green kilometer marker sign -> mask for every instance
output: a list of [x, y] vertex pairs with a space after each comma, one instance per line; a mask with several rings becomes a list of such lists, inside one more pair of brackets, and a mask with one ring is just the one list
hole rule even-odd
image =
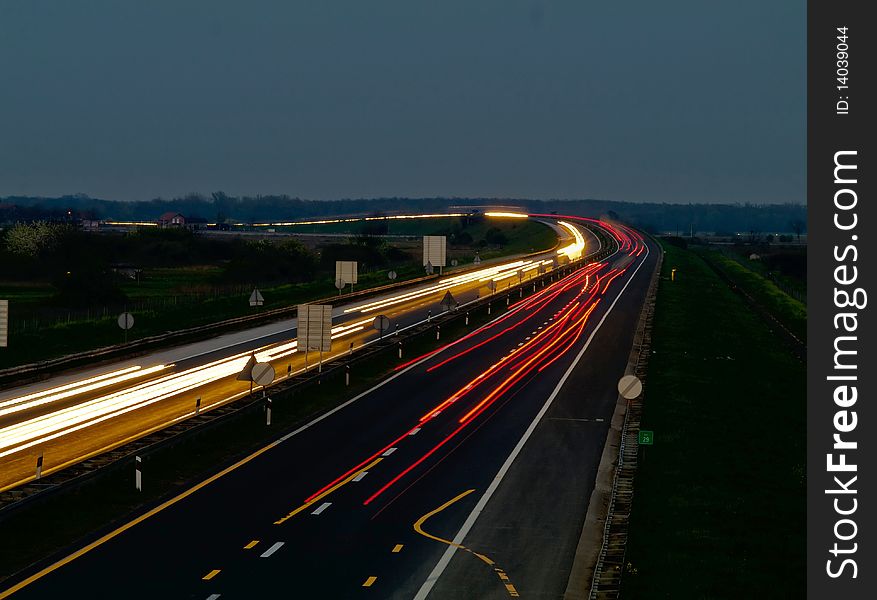
[[654, 431], [640, 430], [638, 433], [638, 441], [639, 445], [654, 445]]

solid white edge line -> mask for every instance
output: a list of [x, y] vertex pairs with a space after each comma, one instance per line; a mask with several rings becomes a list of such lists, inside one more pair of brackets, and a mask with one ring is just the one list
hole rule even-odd
[[[575, 369], [598, 331], [640, 269], [645, 263], [651, 251], [646, 244], [647, 253], [594, 329], [572, 363], [566, 371], [551, 394], [530, 424], [497, 473], [494, 478], [453, 539], [453, 544], [461, 544], [504, 477], [514, 461], [571, 374]], [[449, 545], [419, 590], [413, 600], [425, 600], [437, 581], [447, 567], [457, 549], [456, 545]]]

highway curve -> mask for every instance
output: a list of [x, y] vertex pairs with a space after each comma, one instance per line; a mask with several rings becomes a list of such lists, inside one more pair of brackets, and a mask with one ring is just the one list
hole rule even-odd
[[402, 366], [392, 378], [174, 499], [28, 577], [0, 595], [21, 598], [224, 598], [558, 598], [565, 587], [616, 397], [615, 384], [624, 371], [637, 322], [659, 249], [631, 229], [617, 228], [621, 251], [600, 263], [591, 264], [521, 300], [490, 323], [434, 353]]
[[[296, 353], [296, 319], [292, 319], [98, 368], [87, 369], [31, 385], [0, 392], [0, 492], [35, 479], [37, 459], [41, 456], [43, 476], [194, 416], [198, 398], [202, 413], [251, 393], [249, 384], [235, 379], [253, 353], [259, 361], [271, 362], [280, 378], [300, 373], [305, 367], [316, 368], [320, 359], [319, 352]], [[494, 280], [499, 290], [519, 280], [535, 277], [540, 267], [549, 269], [555, 259], [565, 261], [596, 249], [599, 242], [586, 228], [553, 224], [561, 238], [558, 249], [529, 257], [499, 261], [421, 285], [337, 306], [333, 310], [333, 351], [322, 357], [325, 361], [375, 339], [379, 335], [372, 327], [373, 318], [381, 313], [389, 317], [392, 329], [411, 327], [444, 310], [439, 302], [449, 290], [458, 302], [467, 302], [490, 293], [489, 283]]]

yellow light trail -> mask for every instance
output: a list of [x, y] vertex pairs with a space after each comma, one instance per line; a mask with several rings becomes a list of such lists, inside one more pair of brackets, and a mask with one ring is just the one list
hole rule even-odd
[[[297, 341], [290, 341], [240, 353], [176, 373], [169, 373], [147, 381], [10, 425], [0, 429], [0, 458], [4, 457], [149, 406], [178, 395], [194, 391], [206, 385], [238, 374], [253, 354], [258, 362], [273, 362], [299, 351]], [[526, 259], [483, 268], [439, 280], [436, 284], [357, 305], [343, 310], [344, 314], [356, 312], [365, 314], [468, 284], [501, 280], [551, 264], [552, 260], [532, 260]], [[146, 367], [133, 366], [0, 402], [0, 416], [26, 410], [159, 373], [175, 366], [169, 364]], [[584, 250], [584, 237], [575, 227], [565, 222], [558, 223], [573, 236], [574, 242], [556, 251], [573, 259], [578, 258]], [[336, 339], [362, 331], [369, 326], [373, 317], [365, 318], [335, 326], [331, 329], [331, 338]], [[398, 215], [392, 218], [423, 218], [423, 215]]]

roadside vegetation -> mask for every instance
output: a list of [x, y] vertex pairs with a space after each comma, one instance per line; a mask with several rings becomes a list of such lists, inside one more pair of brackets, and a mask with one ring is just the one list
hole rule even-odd
[[[449, 259], [468, 265], [478, 252], [483, 259], [547, 249], [557, 243], [555, 233], [542, 223], [465, 218], [405, 222], [413, 240], [387, 238], [373, 222], [348, 224], [347, 236], [304, 240], [282, 235], [207, 235], [182, 229], [141, 228], [127, 233], [98, 233], [81, 231], [65, 224], [41, 222], [18, 224], [0, 232], [0, 298], [10, 300], [10, 348], [0, 351], [0, 369], [119, 343], [125, 339], [115, 320], [126, 309], [136, 318], [128, 340], [204, 325], [276, 308], [337, 296], [334, 277], [335, 260], [356, 260], [359, 264], [358, 290], [389, 284], [388, 273], [394, 269], [397, 283], [425, 275], [420, 262], [419, 235], [449, 235]], [[262, 308], [251, 308], [247, 300], [254, 287], [260, 289], [266, 301]]]
[[[622, 578], [622, 598], [800, 598], [805, 590], [805, 365], [794, 357], [785, 344], [705, 262], [697, 252], [665, 243], [665, 256], [657, 300], [641, 428], [655, 431], [655, 445], [640, 449], [625, 571]], [[677, 268], [676, 281], [669, 281], [672, 268]]]
[[722, 272], [732, 281], [755, 300], [761, 306], [775, 317], [800, 340], [806, 341], [806, 324], [807, 314], [806, 305], [779, 287], [777, 283], [767, 278], [756, 270], [731, 257], [713, 250], [701, 250], [705, 259], [716, 268]]

